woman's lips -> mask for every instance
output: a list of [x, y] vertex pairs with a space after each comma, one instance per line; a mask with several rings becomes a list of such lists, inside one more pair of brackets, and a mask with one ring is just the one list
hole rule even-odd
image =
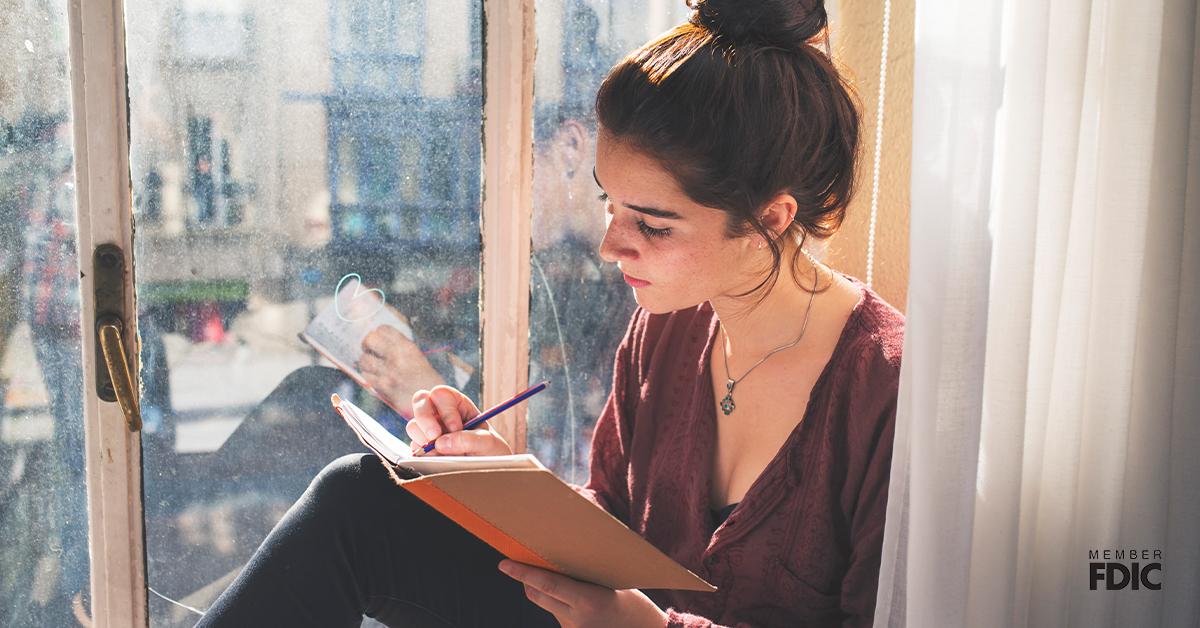
[[645, 287], [651, 285], [650, 282], [631, 276], [627, 274], [623, 273], [624, 280], [630, 285], [635, 288], [640, 288]]

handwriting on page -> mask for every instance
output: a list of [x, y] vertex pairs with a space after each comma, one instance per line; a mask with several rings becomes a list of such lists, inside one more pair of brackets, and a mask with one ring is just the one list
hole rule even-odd
[[348, 273], [340, 279], [335, 289], [334, 304], [334, 311], [340, 319], [346, 322], [352, 323], [366, 320], [376, 315], [386, 305], [386, 296], [382, 290], [376, 288], [364, 289], [360, 275], [356, 273]]

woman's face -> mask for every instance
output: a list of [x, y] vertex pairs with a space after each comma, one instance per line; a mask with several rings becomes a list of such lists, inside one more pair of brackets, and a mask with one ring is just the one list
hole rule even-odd
[[606, 261], [615, 263], [633, 288], [638, 304], [654, 314], [687, 308], [712, 299], [741, 293], [755, 286], [765, 269], [762, 254], [753, 236], [730, 238], [726, 235], [726, 212], [694, 203], [682, 190], [674, 178], [654, 159], [601, 129], [598, 136], [595, 175], [605, 201], [606, 231], [600, 246], [600, 255]]

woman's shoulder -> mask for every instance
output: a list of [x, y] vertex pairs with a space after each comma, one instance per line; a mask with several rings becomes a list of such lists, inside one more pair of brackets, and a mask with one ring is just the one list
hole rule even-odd
[[879, 294], [851, 275], [844, 275], [860, 293], [859, 303], [854, 308], [853, 316], [860, 338], [869, 346], [877, 348], [878, 355], [889, 364], [899, 369], [901, 352], [904, 351], [904, 338], [905, 316]]
[[898, 378], [902, 355], [905, 327], [905, 315], [868, 286], [856, 278], [842, 274], [859, 293], [859, 301], [852, 312], [846, 328], [847, 342], [851, 351], [860, 360], [866, 360], [879, 369], [892, 372]]
[[862, 461], [873, 455], [882, 439], [891, 438], [898, 399], [905, 319], [903, 314], [862, 282], [852, 277], [846, 276], [860, 295], [844, 331], [836, 362], [830, 365], [826, 387], [822, 393], [827, 413], [839, 419], [825, 424], [844, 435], [847, 453], [858, 469], [867, 463]]

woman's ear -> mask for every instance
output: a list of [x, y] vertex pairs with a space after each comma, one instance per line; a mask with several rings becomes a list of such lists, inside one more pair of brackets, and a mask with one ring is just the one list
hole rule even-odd
[[794, 219], [798, 209], [797, 201], [791, 194], [782, 193], [771, 199], [760, 215], [760, 219], [766, 230], [772, 234], [773, 238], [777, 238], [787, 231]]

